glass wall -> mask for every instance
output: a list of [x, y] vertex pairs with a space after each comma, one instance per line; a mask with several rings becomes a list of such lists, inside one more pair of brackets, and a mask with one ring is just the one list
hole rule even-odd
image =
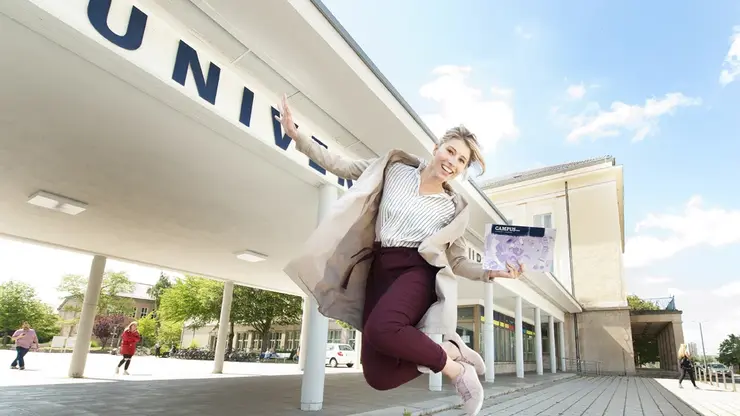
[[[494, 338], [495, 362], [515, 362], [515, 318], [496, 311], [494, 311]], [[481, 355], [485, 356], [485, 344], [481, 328], [484, 321], [485, 311], [483, 306], [479, 305], [473, 306], [463, 306], [458, 308], [459, 315], [457, 332], [462, 336], [471, 327], [470, 332], [471, 338], [477, 334], [479, 347], [477, 350]], [[535, 334], [533, 325], [523, 322], [524, 362], [535, 362]], [[478, 308], [477, 314], [481, 317], [473, 324], [468, 317], [472, 315], [476, 315], [474, 308]], [[472, 349], [473, 347], [472, 341], [468, 343], [465, 337], [463, 338]]]

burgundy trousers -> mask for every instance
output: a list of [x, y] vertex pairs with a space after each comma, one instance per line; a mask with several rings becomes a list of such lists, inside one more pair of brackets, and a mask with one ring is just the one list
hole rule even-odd
[[419, 376], [418, 366], [428, 367], [436, 373], [441, 371], [446, 364], [447, 356], [441, 346], [415, 327], [430, 307], [437, 299], [435, 286], [436, 276], [439, 269], [427, 263], [420, 255], [417, 249], [409, 248], [381, 248], [376, 246], [367, 283], [363, 320], [364, 324], [361, 355], [364, 376], [370, 386], [378, 390], [389, 390], [405, 384]]

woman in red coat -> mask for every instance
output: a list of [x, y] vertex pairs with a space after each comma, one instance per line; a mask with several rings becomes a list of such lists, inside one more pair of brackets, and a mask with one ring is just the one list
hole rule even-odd
[[124, 331], [121, 337], [122, 340], [120, 348], [120, 352], [123, 357], [116, 369], [116, 374], [118, 374], [120, 368], [125, 362], [124, 375], [129, 375], [128, 371], [132, 357], [136, 352], [136, 344], [140, 341], [141, 337], [137, 330], [137, 322], [134, 321], [130, 323]]

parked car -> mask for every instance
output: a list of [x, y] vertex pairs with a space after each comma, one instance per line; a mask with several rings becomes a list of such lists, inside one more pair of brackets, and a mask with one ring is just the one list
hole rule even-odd
[[349, 344], [333, 343], [328, 343], [326, 351], [326, 364], [336, 368], [340, 365], [345, 365], [349, 368], [351, 368], [357, 360], [357, 355], [353, 348]]
[[731, 376], [731, 374], [730, 369], [726, 366], [720, 363], [711, 363], [707, 364], [709, 371], [714, 372], [721, 376], [724, 374], [727, 376]]

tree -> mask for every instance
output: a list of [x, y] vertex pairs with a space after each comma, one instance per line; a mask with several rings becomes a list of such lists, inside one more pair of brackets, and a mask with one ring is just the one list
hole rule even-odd
[[155, 302], [155, 310], [158, 310], [163, 293], [172, 286], [169, 276], [160, 271], [160, 276], [158, 280], [155, 285], [147, 289], [147, 294], [153, 298]]
[[158, 314], [165, 321], [189, 322], [189, 328], [196, 329], [219, 319], [223, 287], [222, 283], [200, 277], [188, 275], [183, 279], [178, 278], [172, 286], [162, 292]]
[[628, 304], [631, 310], [639, 311], [650, 310], [660, 310], [659, 306], [655, 303], [650, 301], [644, 300], [639, 297], [635, 295], [628, 295], [627, 298]]
[[[119, 296], [120, 294], [129, 293], [134, 290], [134, 285], [127, 276], [125, 272], [105, 272], [103, 279], [100, 296], [98, 302], [97, 315], [126, 315], [130, 313], [135, 305], [133, 299]], [[87, 286], [88, 278], [80, 275], [76, 275], [69, 274], [63, 276], [60, 284], [57, 289], [60, 293], [66, 293], [68, 298], [76, 300], [75, 304], [66, 308], [75, 312], [80, 312], [82, 303]]]
[[234, 290], [234, 295], [231, 316], [232, 327], [228, 345], [232, 346], [233, 334], [233, 322], [250, 326], [262, 337], [262, 352], [266, 351], [269, 343], [269, 331], [273, 325], [291, 325], [300, 322], [302, 314], [302, 298], [275, 292], [242, 286], [237, 286]]
[[152, 345], [154, 342], [156, 337], [157, 323], [151, 313], [145, 317], [141, 318], [137, 321], [138, 325], [138, 331], [142, 338], [142, 344], [148, 346]]
[[740, 364], [740, 337], [731, 333], [725, 340], [723, 340], [719, 347], [719, 355], [718, 360], [719, 362], [728, 366], [732, 366], [736, 364]]
[[0, 284], [0, 335], [3, 339], [3, 344], [8, 344], [10, 335], [26, 321], [36, 330], [40, 343], [46, 342], [58, 332], [58, 319], [52, 308], [41, 301], [38, 297], [34, 288], [26, 283], [11, 281]]
[[166, 345], [170, 346], [175, 345], [179, 346], [181, 338], [183, 325], [183, 321], [174, 321], [162, 320], [158, 335], [158, 340], [163, 346]]
[[92, 332], [101, 341], [101, 345], [104, 349], [109, 343], [113, 337], [118, 337], [132, 320], [130, 317], [120, 314], [114, 315], [100, 315], [96, 316]]

